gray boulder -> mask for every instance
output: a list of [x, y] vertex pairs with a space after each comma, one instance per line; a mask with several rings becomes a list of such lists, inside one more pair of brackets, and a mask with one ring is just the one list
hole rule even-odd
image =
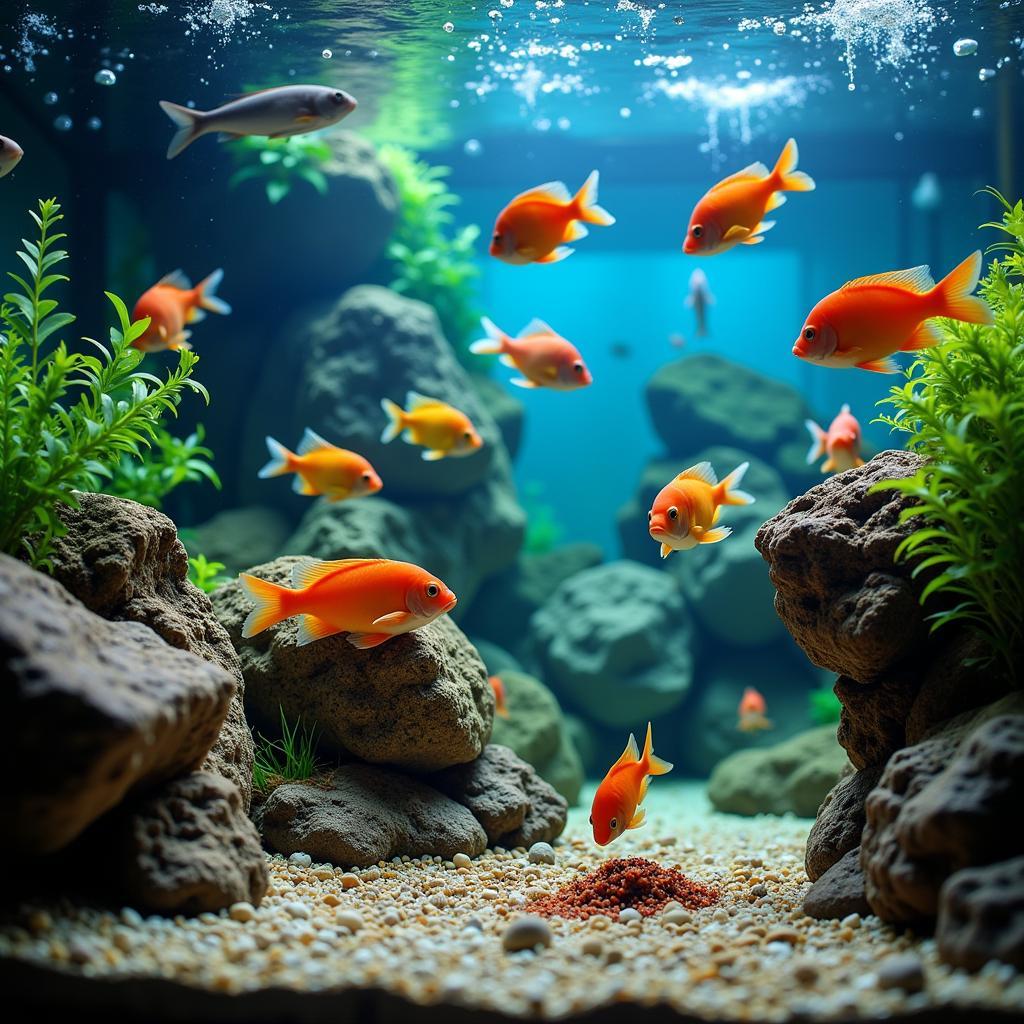
[[508, 389], [492, 377], [471, 373], [469, 379], [475, 391], [494, 419], [500, 431], [510, 458], [514, 460], [519, 450], [522, 438], [525, 410], [523, 403], [510, 393]]

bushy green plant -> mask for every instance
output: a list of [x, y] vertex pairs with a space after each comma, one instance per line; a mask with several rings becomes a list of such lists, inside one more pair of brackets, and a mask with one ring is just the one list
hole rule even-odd
[[56, 336], [76, 319], [71, 313], [61, 312], [50, 290], [69, 279], [55, 270], [69, 255], [57, 245], [67, 237], [56, 229], [62, 219], [60, 205], [54, 199], [39, 201], [38, 212], [29, 211], [38, 229], [38, 241], [25, 240], [18, 256], [27, 268], [27, 276], [9, 273], [18, 289], [4, 295], [0, 310], [0, 552], [26, 555], [36, 567], [48, 564], [54, 538], [65, 532], [58, 513], [60, 505], [76, 506], [75, 490], [99, 490], [125, 454], [135, 458], [157, 433], [163, 416], [174, 413], [183, 393], [190, 388], [208, 400], [207, 391], [191, 377], [197, 358], [191, 351], [181, 350], [178, 364], [163, 380], [138, 368], [144, 354], [131, 345], [148, 327], [149, 319], [133, 323], [124, 302], [114, 294], [106, 293], [116, 312], [119, 327], [111, 328], [109, 346], [87, 338], [94, 352], [74, 353]]
[[321, 138], [308, 135], [300, 135], [282, 139], [250, 136], [231, 142], [230, 149], [237, 168], [229, 180], [229, 186], [234, 188], [246, 181], [255, 180], [262, 183], [268, 201], [275, 205], [285, 198], [298, 183], [305, 182], [322, 195], [328, 193], [328, 179], [322, 168], [334, 157], [330, 145]]
[[306, 729], [299, 718], [294, 725], [289, 725], [282, 707], [280, 713], [281, 738], [272, 740], [260, 734], [255, 734], [255, 756], [253, 770], [253, 785], [259, 792], [265, 792], [273, 782], [309, 780], [321, 768], [316, 756], [316, 728]]
[[833, 686], [826, 682], [809, 693], [809, 710], [812, 721], [820, 725], [824, 725], [839, 721], [842, 707], [840, 700], [835, 694]]
[[460, 200], [447, 187], [445, 180], [450, 173], [450, 168], [428, 164], [403, 146], [381, 145], [377, 155], [391, 173], [397, 185], [400, 204], [399, 219], [387, 251], [395, 276], [390, 285], [396, 291], [432, 305], [437, 313], [445, 335], [461, 359], [477, 370], [481, 364], [478, 357], [468, 357], [468, 344], [479, 332], [480, 311], [477, 306], [476, 287], [479, 271], [474, 258], [474, 246], [481, 230], [474, 224], [455, 230], [452, 209]]
[[921, 525], [898, 547], [897, 558], [914, 562], [914, 575], [927, 578], [920, 599], [939, 605], [931, 616], [933, 629], [959, 622], [984, 638], [990, 660], [999, 663], [1011, 679], [1018, 679], [1024, 634], [1024, 312], [1024, 203], [1009, 204], [996, 190], [985, 190], [1003, 205], [1002, 221], [983, 225], [1003, 232], [1006, 237], [988, 250], [999, 254], [980, 284], [980, 292], [994, 310], [995, 324], [979, 326], [943, 320], [944, 342], [920, 353], [906, 372], [906, 381], [895, 387], [883, 402], [896, 410], [880, 418], [894, 430], [907, 434], [907, 447], [927, 458], [927, 463], [910, 478], [880, 483], [879, 488], [897, 490], [914, 502], [901, 513], [904, 520], [915, 519]]
[[230, 581], [230, 577], [223, 575], [223, 571], [226, 567], [224, 563], [213, 560], [208, 560], [205, 555], [200, 554], [189, 558], [189, 566], [188, 577], [191, 582], [205, 593], [210, 594], [219, 587]]

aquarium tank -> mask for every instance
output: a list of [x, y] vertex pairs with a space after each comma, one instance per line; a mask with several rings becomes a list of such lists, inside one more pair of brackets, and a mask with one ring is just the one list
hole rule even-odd
[[1024, 1011], [1024, 411], [1024, 0], [7, 0], [0, 8], [0, 708], [3, 721], [0, 964], [5, 1019], [175, 1022], [599, 1021], [1004, 1024]]

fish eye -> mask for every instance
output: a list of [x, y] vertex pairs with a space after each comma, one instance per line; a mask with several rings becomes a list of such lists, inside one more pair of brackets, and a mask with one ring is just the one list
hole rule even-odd
[[576, 374], [581, 375], [584, 370], [584, 366], [582, 362], [577, 361], [573, 365], [573, 369]]
[[334, 98], [336, 102], [341, 103], [344, 101], [344, 94], [339, 91], [334, 93]]
[[366, 482], [370, 482], [372, 478], [371, 474], [368, 470], [362, 474], [362, 479]]
[[803, 333], [804, 338], [808, 341], [813, 341], [816, 335], [816, 331], [815, 328], [811, 327], [807, 327]]
[[612, 818], [610, 822], [610, 828], [613, 832], [617, 830], [618, 826], [618, 822], [617, 818]]
[[500, 242], [502, 237], [501, 233], [495, 233], [492, 238], [492, 241], [496, 242]]
[[653, 518], [653, 510], [649, 510], [648, 513], [648, 521], [651, 522]]
[[671, 520], [677, 520], [679, 515], [678, 508], [673, 506], [668, 509], [668, 515]]
[[438, 596], [439, 592], [439, 586], [435, 583], [432, 582], [427, 584], [426, 589], [426, 593], [429, 598], [434, 598]]
[[692, 229], [692, 233], [695, 238], [699, 238], [703, 236], [704, 230], [702, 225], [694, 225]]

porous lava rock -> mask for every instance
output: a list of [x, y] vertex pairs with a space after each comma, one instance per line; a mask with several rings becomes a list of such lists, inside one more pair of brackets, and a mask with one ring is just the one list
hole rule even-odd
[[544, 678], [560, 697], [565, 697], [584, 710], [588, 717], [610, 726], [634, 725], [638, 721], [654, 718], [680, 704], [691, 686], [696, 637], [676, 581], [665, 573], [637, 563], [623, 560], [581, 571], [564, 581], [531, 619], [531, 640]]
[[291, 782], [276, 787], [256, 811], [256, 821], [267, 845], [285, 855], [303, 851], [316, 860], [343, 866], [366, 867], [396, 856], [440, 856], [449, 860], [458, 852], [475, 857], [487, 847], [487, 835], [469, 809], [424, 782], [388, 768], [352, 763], [338, 768], [324, 785]]
[[[247, 688], [247, 706], [269, 727], [276, 725], [282, 712], [288, 721], [316, 725], [321, 745], [374, 764], [386, 764], [424, 773], [476, 759], [490, 736], [495, 701], [482, 660], [464, 635], [448, 616], [368, 650], [356, 650], [341, 633], [300, 647], [297, 643], [297, 622], [293, 617], [246, 640], [240, 632], [252, 605], [237, 581], [214, 592], [214, 607], [238, 650]], [[249, 570], [257, 577], [288, 586], [293, 566], [305, 559], [283, 557]]]
[[171, 646], [191, 653], [230, 672], [236, 679], [235, 696], [203, 767], [235, 782], [242, 794], [245, 807], [249, 806], [252, 785], [253, 741], [244, 714], [244, 687], [237, 656], [207, 597], [188, 580], [188, 555], [177, 536], [175, 524], [163, 513], [133, 501], [99, 493], [77, 494], [78, 507], [63, 506], [60, 513], [67, 532], [56, 540], [51, 570], [53, 577], [90, 610], [110, 621], [142, 623]]
[[22, 854], [48, 853], [61, 849], [131, 793], [144, 791], [178, 774], [199, 767], [216, 740], [235, 693], [235, 676], [219, 665], [171, 646], [140, 622], [110, 622], [88, 610], [55, 581], [9, 557], [0, 555], [0, 664], [5, 683], [0, 689], [0, 717], [9, 730], [0, 755], [0, 768], [8, 781], [0, 800], [8, 847]]
[[207, 772], [195, 772], [176, 778], [117, 815], [115, 854], [120, 864], [119, 884], [130, 905], [167, 915], [215, 912], [242, 900], [257, 906], [268, 888], [269, 876], [260, 838], [243, 805], [239, 789], [223, 777]]
[[881, 774], [881, 766], [845, 773], [828, 793], [818, 810], [816, 818], [808, 836], [805, 853], [805, 868], [809, 878], [813, 883], [849, 852], [859, 847], [865, 819], [864, 802], [877, 783]]

